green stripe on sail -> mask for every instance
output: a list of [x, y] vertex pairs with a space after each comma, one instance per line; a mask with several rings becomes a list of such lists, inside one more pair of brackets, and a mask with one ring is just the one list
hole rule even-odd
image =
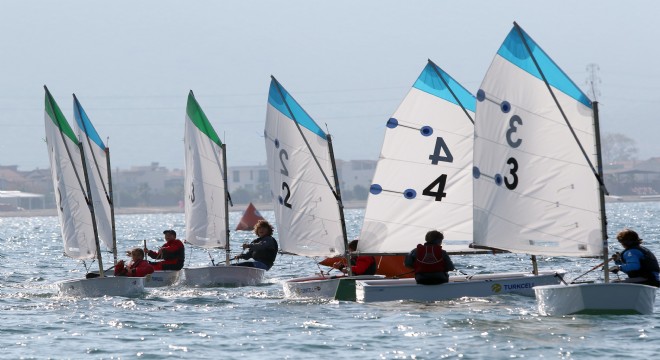
[[219, 146], [222, 146], [222, 143], [214, 129], [198, 103], [195, 98], [191, 90], [189, 94], [187, 104], [187, 108], [186, 110], [187, 116], [199, 130], [205, 134], [215, 143]]
[[46, 91], [45, 102], [45, 108], [46, 112], [50, 118], [60, 130], [64, 134], [68, 137], [76, 144], [79, 142], [77, 137], [73, 131], [65, 117], [49, 91]]

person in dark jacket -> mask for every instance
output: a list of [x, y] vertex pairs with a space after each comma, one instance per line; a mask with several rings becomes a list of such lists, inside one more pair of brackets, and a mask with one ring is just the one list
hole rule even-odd
[[449, 279], [448, 271], [453, 271], [455, 268], [450, 258], [441, 245], [445, 235], [438, 231], [434, 230], [428, 232], [425, 237], [425, 244], [420, 244], [407, 255], [404, 261], [404, 265], [409, 268], [413, 268], [415, 272], [415, 277], [417, 284], [432, 285], [447, 283]]
[[[374, 256], [356, 256], [352, 255], [351, 258], [351, 275], [375, 275], [377, 270], [377, 265], [376, 260]], [[333, 267], [340, 270], [345, 273], [347, 272], [345, 261], [334, 262]], [[352, 241], [348, 244], [348, 248], [351, 254], [357, 251], [358, 243], [358, 239]]]
[[654, 254], [647, 248], [641, 246], [642, 240], [635, 231], [628, 229], [624, 229], [617, 234], [617, 239], [624, 248], [624, 251], [620, 254], [616, 253], [613, 257], [616, 265], [609, 269], [615, 273], [622, 271], [628, 275], [628, 278], [622, 282], [639, 283], [657, 287], [660, 287], [660, 268], [657, 260]]
[[115, 276], [143, 277], [154, 272], [154, 269], [152, 265], [150, 265], [148, 261], [144, 260], [144, 253], [143, 249], [139, 248], [135, 248], [127, 252], [127, 255], [131, 256], [132, 260], [126, 266], [123, 260], [118, 261], [114, 271]]
[[240, 254], [235, 257], [235, 259], [245, 259], [243, 260], [253, 259], [253, 261], [240, 262], [234, 266], [243, 266], [254, 267], [266, 270], [268, 270], [273, 266], [278, 250], [278, 242], [272, 237], [273, 231], [273, 227], [265, 220], [259, 220], [254, 228], [254, 233], [259, 237], [248, 244], [243, 244], [243, 249], [249, 249], [246, 253]]
[[157, 251], [147, 250], [147, 254], [153, 259], [157, 259], [161, 261], [151, 262], [150, 263], [154, 268], [156, 270], [180, 270], [183, 268], [185, 259], [185, 248], [183, 242], [176, 238], [176, 232], [173, 230], [166, 230], [163, 232], [166, 243]]

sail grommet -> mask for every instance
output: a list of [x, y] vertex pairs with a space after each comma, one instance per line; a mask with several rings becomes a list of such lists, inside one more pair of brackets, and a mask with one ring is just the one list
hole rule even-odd
[[393, 129], [397, 127], [398, 125], [398, 120], [395, 118], [391, 118], [387, 120], [386, 126], [389, 128]]
[[507, 113], [511, 110], [511, 106], [509, 102], [508, 101], [504, 101], [500, 104], [500, 108], [503, 113]]
[[422, 135], [427, 137], [433, 134], [433, 128], [429, 126], [423, 126], [420, 130], [420, 132]]
[[496, 174], [494, 177], [495, 184], [498, 186], [501, 186], [503, 183], [503, 178], [501, 174]]
[[476, 96], [477, 100], [481, 102], [485, 100], [486, 97], [485, 92], [484, 90], [480, 89], [479, 89]]
[[382, 186], [381, 186], [378, 184], [372, 184], [369, 190], [371, 194], [377, 195], [381, 193], [382, 191]]
[[283, 205], [284, 204], [284, 200], [282, 196], [278, 196], [278, 201], [280, 205]]
[[407, 199], [414, 199], [416, 196], [416, 191], [413, 189], [406, 189], [403, 193], [404, 197]]
[[280, 143], [278, 139], [276, 139], [274, 140], [275, 148], [279, 148], [280, 147]]
[[479, 179], [481, 175], [479, 168], [476, 166], [474, 166], [472, 172], [473, 176], [475, 179]]

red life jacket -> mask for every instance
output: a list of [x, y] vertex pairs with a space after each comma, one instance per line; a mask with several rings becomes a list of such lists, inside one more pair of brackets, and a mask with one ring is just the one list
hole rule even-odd
[[416, 258], [414, 264], [415, 273], [423, 273], [446, 272], [445, 262], [442, 255], [443, 251], [441, 246], [437, 244], [418, 244], [416, 250]]

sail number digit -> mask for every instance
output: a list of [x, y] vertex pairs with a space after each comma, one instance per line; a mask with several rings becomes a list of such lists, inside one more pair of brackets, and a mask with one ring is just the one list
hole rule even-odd
[[[289, 173], [287, 168], [285, 164], [285, 160], [288, 160], [288, 154], [285, 149], [281, 149], [279, 153], [279, 157], [281, 162], [282, 168], [280, 171], [281, 175], [289, 177]], [[292, 208], [292, 206], [289, 202], [290, 196], [291, 198], [291, 193], [289, 185], [283, 180], [281, 188], [287, 192], [283, 199], [283, 204], [285, 207]]]
[[[438, 165], [439, 162], [446, 162], [453, 163], [453, 156], [446, 143], [442, 137], [437, 137], [434, 148], [433, 153], [429, 155], [429, 159], [433, 165]], [[428, 196], [434, 197], [436, 201], [441, 201], [443, 197], [447, 197], [444, 191], [446, 184], [447, 176], [446, 174], [442, 174], [432, 182], [423, 190], [422, 194]], [[433, 190], [437, 185], [437, 191]]]
[[[509, 128], [506, 133], [506, 140], [509, 146], [514, 149], [519, 147], [522, 143], [522, 139], [518, 137], [514, 142], [513, 135], [517, 132], [518, 128], [516, 125], [522, 126], [523, 122], [519, 115], [513, 115], [509, 121]], [[510, 157], [507, 161], [508, 165], [512, 166], [509, 172], [513, 180], [510, 182], [508, 177], [504, 177], [504, 182], [507, 189], [513, 190], [517, 187], [518, 183], [518, 177], [517, 172], [519, 167], [516, 158]]]
[[[422, 193], [423, 195], [435, 197], [435, 201], [441, 201], [443, 197], [446, 197], [446, 193], [444, 191], [446, 185], [447, 175], [443, 174], [440, 176], [425, 188]], [[437, 185], [438, 189], [436, 192], [432, 189]]]

